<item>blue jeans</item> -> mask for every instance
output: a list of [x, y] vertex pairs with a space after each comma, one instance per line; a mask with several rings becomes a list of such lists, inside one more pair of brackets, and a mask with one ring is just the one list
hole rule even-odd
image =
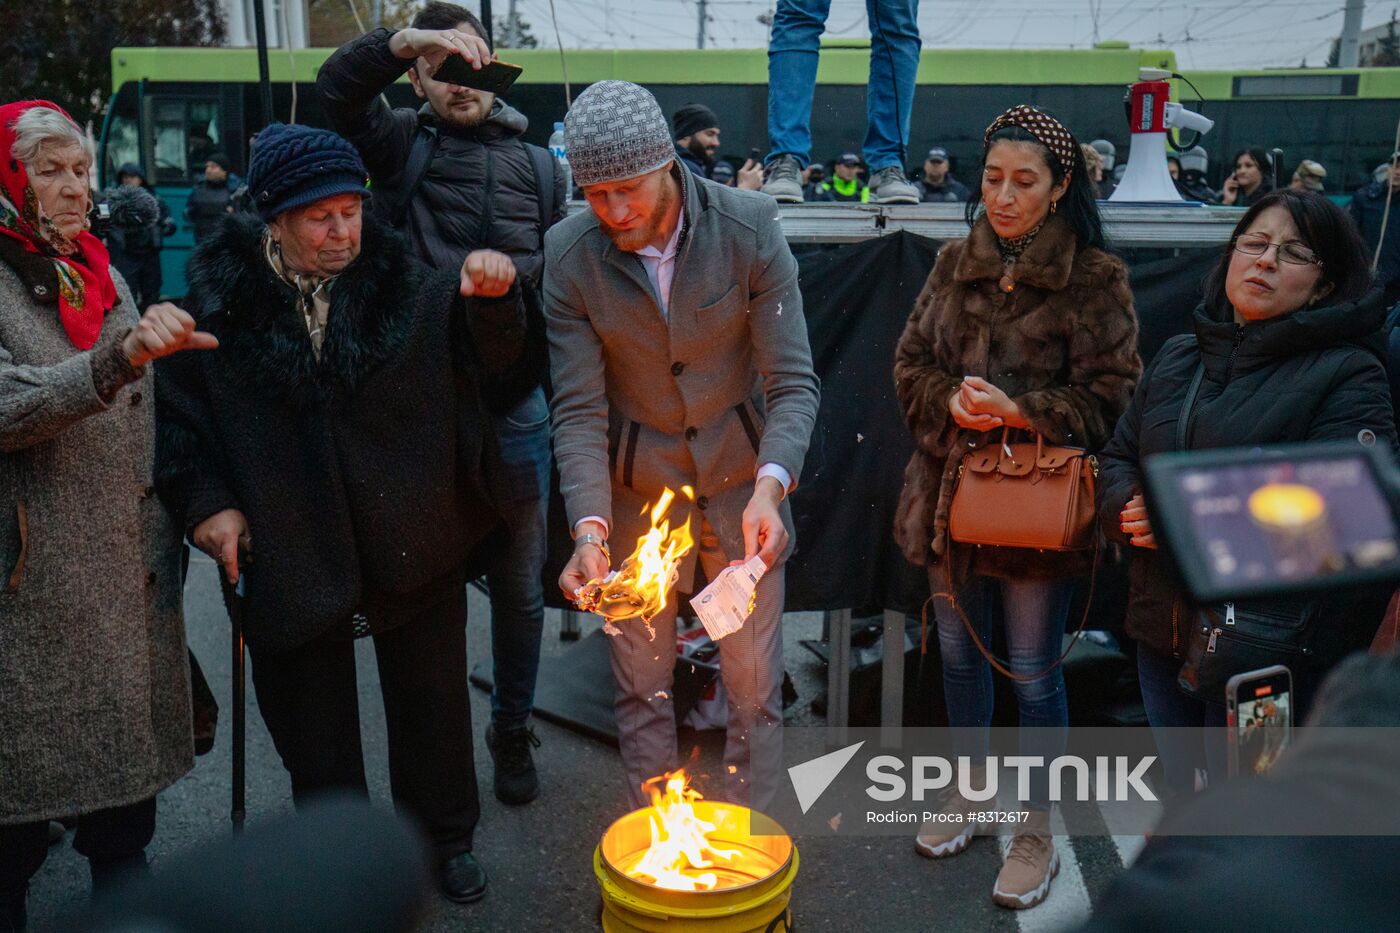
[[550, 475], [550, 437], [548, 407], [542, 388], [537, 388], [509, 414], [495, 419], [509, 500], [505, 509], [513, 540], [487, 578], [490, 592], [493, 666], [492, 721], [497, 732], [509, 732], [525, 728], [531, 715], [540, 655], [544, 607], [541, 574], [547, 550], [546, 525]]
[[1208, 777], [1223, 783], [1227, 773], [1226, 706], [1203, 701], [1181, 691], [1177, 682], [1182, 661], [1161, 654], [1139, 643], [1137, 650], [1138, 675], [1145, 708], [1163, 768], [1168, 794], [1173, 797], [1186, 797], [1195, 791], [1195, 770], [1203, 769]]
[[[921, 43], [917, 19], [918, 0], [865, 0], [871, 35], [871, 53], [867, 100], [867, 132], [863, 148], [865, 160], [872, 174], [891, 165], [904, 166]], [[819, 43], [830, 9], [830, 0], [779, 0], [772, 27], [769, 49], [768, 127], [770, 148], [769, 163], [781, 155], [793, 155], [805, 169], [810, 159], [811, 139], [810, 122], [818, 64]]]
[[[1008, 645], [1008, 666], [1015, 674], [1032, 674], [1049, 668], [1060, 657], [1071, 591], [1067, 582], [973, 577], [958, 592], [958, 604], [974, 626], [983, 644], [990, 646], [994, 620], [1000, 616]], [[971, 638], [959, 614], [941, 596], [934, 599], [946, 702], [957, 755], [970, 757], [975, 762], [988, 756], [994, 697], [993, 671]], [[1021, 729], [1018, 740], [1020, 754], [1040, 756], [1047, 762], [1064, 753], [1067, 739], [1068, 714], [1066, 690], [1061, 667], [1031, 681], [1015, 683]], [[1030, 808], [1050, 809], [1046, 768], [1032, 771]], [[942, 567], [930, 571], [930, 584], [935, 593], [947, 591]]]

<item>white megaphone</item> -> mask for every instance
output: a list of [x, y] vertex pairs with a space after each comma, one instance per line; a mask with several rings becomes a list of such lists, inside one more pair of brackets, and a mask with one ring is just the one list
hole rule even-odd
[[1142, 79], [1130, 87], [1130, 118], [1131, 144], [1125, 173], [1109, 200], [1115, 202], [1180, 202], [1184, 200], [1171, 179], [1166, 160], [1167, 129], [1176, 127], [1194, 130], [1202, 134], [1213, 128], [1213, 121], [1185, 109], [1181, 104], [1169, 101], [1170, 86], [1167, 80], [1168, 74], [1154, 69], [1142, 69]]

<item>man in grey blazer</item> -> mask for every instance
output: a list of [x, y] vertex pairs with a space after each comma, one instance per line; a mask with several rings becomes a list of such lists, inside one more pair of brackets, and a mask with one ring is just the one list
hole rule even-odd
[[[593, 211], [571, 215], [546, 234], [545, 311], [552, 359], [554, 444], [575, 550], [559, 581], [566, 595], [610, 570], [610, 540], [621, 563], [650, 525], [644, 509], [667, 488], [693, 487], [694, 501], [678, 496], [671, 510], [673, 528], [690, 516], [697, 544], [682, 566], [677, 590], [693, 593], [696, 560], [711, 580], [728, 564], [761, 555], [770, 569], [758, 584], [754, 611], [742, 629], [718, 641], [729, 715], [724, 754], [728, 799], [761, 809], [771, 802], [781, 776], [783, 563], [794, 544], [788, 495], [796, 485], [820, 402], [793, 258], [782, 234], [776, 204], [765, 195], [714, 185], [677, 166], [667, 123], [651, 93], [625, 81], [601, 81], [579, 95], [565, 121], [565, 141], [574, 175]], [[676, 731], [671, 693], [675, 648], [675, 599], [652, 623], [655, 639], [638, 619], [623, 622], [610, 642], [620, 742], [631, 802], [649, 804], [645, 782], [677, 767]], [[754, 734], [763, 728], [762, 763], [751, 762]]]

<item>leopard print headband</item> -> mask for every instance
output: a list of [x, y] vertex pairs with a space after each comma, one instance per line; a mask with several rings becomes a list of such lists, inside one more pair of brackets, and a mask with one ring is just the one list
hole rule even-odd
[[1021, 104], [1007, 110], [995, 119], [984, 134], [984, 148], [989, 148], [992, 136], [998, 131], [1008, 126], [1016, 126], [1029, 132], [1057, 158], [1067, 175], [1073, 172], [1078, 145], [1069, 130], [1053, 117], [1027, 104]]

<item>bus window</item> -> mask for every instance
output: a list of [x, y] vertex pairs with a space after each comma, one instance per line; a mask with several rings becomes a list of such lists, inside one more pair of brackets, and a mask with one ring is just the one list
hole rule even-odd
[[105, 178], [115, 183], [118, 169], [125, 163], [135, 163], [139, 165], [142, 161], [138, 124], [135, 113], [128, 113], [122, 110], [114, 109], [107, 128], [107, 135], [103, 142]]
[[217, 101], [205, 99], [163, 98], [153, 101], [151, 108], [151, 144], [156, 184], [187, 186], [201, 176], [208, 157], [220, 148], [219, 105]]

